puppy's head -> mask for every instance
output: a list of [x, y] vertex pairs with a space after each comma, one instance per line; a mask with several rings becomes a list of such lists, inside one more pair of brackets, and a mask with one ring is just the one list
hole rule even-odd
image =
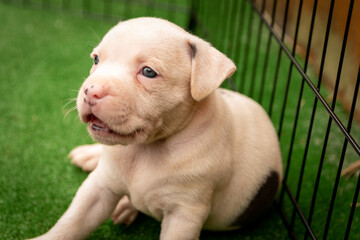
[[88, 123], [88, 131], [95, 140], [105, 144], [115, 144], [148, 143], [169, 136], [175, 132], [181, 130], [191, 119], [194, 113], [196, 103], [204, 99], [210, 94], [228, 77], [237, 69], [231, 60], [204, 41], [188, 33], [179, 27], [165, 20], [154, 18], [137, 18], [120, 23], [108, 32], [100, 43], [91, 53], [94, 63], [87, 78], [80, 89], [77, 101], [77, 106], [80, 118], [83, 122]]

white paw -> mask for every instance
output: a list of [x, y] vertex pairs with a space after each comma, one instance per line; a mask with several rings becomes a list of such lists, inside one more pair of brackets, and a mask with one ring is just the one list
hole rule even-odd
[[138, 214], [138, 211], [134, 208], [129, 199], [127, 196], [125, 196], [121, 198], [112, 214], [111, 218], [114, 223], [117, 224], [123, 223], [127, 225], [128, 226], [132, 223], [133, 223]]
[[89, 145], [82, 145], [75, 148], [70, 152], [68, 156], [71, 160], [71, 162], [85, 171], [93, 171], [96, 167], [101, 154], [103, 146], [100, 144], [91, 144]]

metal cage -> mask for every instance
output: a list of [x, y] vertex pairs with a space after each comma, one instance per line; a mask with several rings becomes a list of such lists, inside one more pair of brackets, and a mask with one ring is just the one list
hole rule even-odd
[[226, 0], [219, 1], [211, 0], [157, 0], [105, 0], [101, 1], [87, 0], [78, 1], [62, 0], [1, 0], [5, 3], [56, 11], [69, 12], [73, 14], [113, 21], [140, 16], [155, 16], [168, 19], [206, 39], [234, 60], [238, 69], [234, 76], [224, 83], [225, 87], [231, 88], [252, 97], [262, 105], [270, 116], [277, 130], [280, 139], [284, 162], [284, 178], [282, 187], [275, 204], [291, 238], [332, 239], [359, 239], [360, 221], [358, 198], [360, 186], [360, 176], [346, 178], [341, 176], [343, 169], [360, 159], [360, 105], [359, 89], [360, 79], [360, 36], [358, 25], [360, 18], [360, 1], [350, 0]]
[[[360, 1], [287, 0], [211, 1], [193, 1], [192, 17], [192, 26], [198, 34], [210, 40], [237, 63], [238, 71], [227, 84], [227, 86], [253, 97], [264, 106], [276, 126], [281, 143], [285, 170], [283, 184], [279, 197], [276, 203], [291, 238], [358, 239], [359, 225], [359, 215], [355, 215], [360, 185], [360, 177], [349, 179], [340, 177], [344, 166], [359, 159], [360, 154], [358, 125], [360, 113], [359, 98], [360, 69], [359, 30], [356, 24], [360, 18]], [[344, 191], [347, 191], [348, 199], [343, 199]], [[358, 129], [352, 133], [352, 127]]]

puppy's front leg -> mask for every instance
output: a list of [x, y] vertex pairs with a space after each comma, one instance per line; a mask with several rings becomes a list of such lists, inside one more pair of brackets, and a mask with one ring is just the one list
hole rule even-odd
[[165, 215], [162, 222], [160, 240], [195, 240], [199, 239], [200, 233], [203, 225], [208, 216], [209, 212], [209, 206], [204, 205], [200, 206], [193, 206], [186, 208], [181, 207]]
[[121, 196], [116, 195], [104, 186], [101, 183], [101, 179], [99, 175], [99, 171], [94, 170], [83, 183], [77, 192], [70, 206], [63, 216], [59, 220], [47, 233], [35, 239], [69, 240], [74, 239], [84, 239], [101, 224], [110, 216]]

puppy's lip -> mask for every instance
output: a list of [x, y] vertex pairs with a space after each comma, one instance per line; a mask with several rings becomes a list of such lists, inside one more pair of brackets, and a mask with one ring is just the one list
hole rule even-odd
[[115, 136], [123, 138], [132, 138], [136, 136], [136, 135], [141, 133], [145, 130], [142, 128], [138, 128], [133, 131], [128, 133], [124, 133], [116, 131], [115, 131], [110, 128], [103, 122], [97, 117], [93, 114], [89, 114], [86, 118], [86, 122], [90, 123], [89, 124], [88, 129], [93, 133], [97, 135], [102, 135], [102, 136], [106, 135], [111, 136]]

